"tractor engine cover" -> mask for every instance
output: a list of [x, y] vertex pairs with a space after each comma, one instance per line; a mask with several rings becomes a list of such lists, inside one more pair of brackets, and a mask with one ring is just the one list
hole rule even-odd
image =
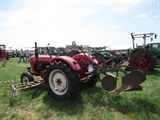
[[101, 80], [101, 84], [104, 89], [108, 91], [111, 91], [115, 89], [117, 85], [117, 78], [109, 75], [110, 76], [106, 76]]

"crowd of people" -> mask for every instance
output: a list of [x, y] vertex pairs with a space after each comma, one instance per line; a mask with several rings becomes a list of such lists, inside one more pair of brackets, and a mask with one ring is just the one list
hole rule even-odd
[[24, 53], [23, 49], [21, 49], [20, 54], [19, 58], [20, 56], [20, 58], [18, 62], [19, 64], [23, 58], [23, 62], [29, 63], [30, 53], [29, 49], [28, 51], [27, 49]]
[[[29, 50], [23, 51], [23, 49], [21, 49], [19, 57], [20, 58], [18, 62], [19, 64], [21, 61], [22, 60], [24, 61], [22, 62], [29, 63], [29, 61], [31, 54]], [[1, 53], [2, 55], [3, 62], [2, 66], [5, 67], [6, 67], [7, 58], [6, 60], [7, 56], [7, 54], [5, 48], [4, 51], [3, 49]]]

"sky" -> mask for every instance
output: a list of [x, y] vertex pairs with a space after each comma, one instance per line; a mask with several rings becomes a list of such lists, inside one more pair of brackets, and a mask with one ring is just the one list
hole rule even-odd
[[[76, 41], [77, 45], [88, 45], [94, 47], [99, 47], [108, 46], [112, 49], [127, 49], [132, 47], [131, 33], [137, 34], [148, 33], [157, 33], [158, 37], [154, 40], [152, 42], [160, 42], [160, 0], [0, 0], [0, 44], [5, 44], [9, 48], [20, 48], [33, 47], [36, 41], [38, 46], [46, 47], [49, 42], [50, 46], [60, 47], [64, 47], [67, 45], [71, 45], [72, 41]], [[138, 45], [143, 44], [143, 39], [136, 39], [135, 41]], [[148, 37], [147, 43], [151, 42], [149, 38]]]

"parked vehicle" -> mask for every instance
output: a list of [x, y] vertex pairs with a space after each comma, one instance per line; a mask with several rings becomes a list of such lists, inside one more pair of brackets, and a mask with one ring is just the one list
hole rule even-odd
[[149, 49], [153, 54], [156, 59], [156, 65], [160, 65], [160, 43], [150, 43], [148, 44], [150, 47], [150, 49]]
[[114, 64], [117, 64], [121, 62], [122, 61], [123, 61], [122, 57], [119, 55], [114, 54], [109, 52], [108, 50], [104, 50], [103, 47], [99, 47], [97, 48], [92, 48], [91, 55], [95, 57], [99, 64], [104, 63], [102, 62], [106, 62], [106, 65], [111, 65], [113, 61], [114, 62], [116, 63]]
[[[138, 70], [132, 71], [129, 73], [125, 71], [122, 67], [126, 67], [125, 65], [117, 64], [119, 65], [112, 64], [112, 67], [106, 69], [106, 63], [103, 63], [103, 65], [99, 65], [97, 61], [94, 57], [87, 53], [83, 51], [82, 47], [77, 46], [81, 52], [81, 53], [76, 54], [71, 57], [69, 56], [50, 55], [52, 54], [46, 55], [42, 55], [38, 54], [37, 43], [35, 43], [35, 55], [31, 56], [30, 59], [30, 67], [27, 67], [28, 71], [22, 73], [20, 79], [22, 84], [18, 85], [12, 85], [12, 90], [26, 89], [40, 84], [35, 81], [35, 80], [33, 76], [40, 76], [44, 82], [47, 90], [49, 94], [50, 95], [54, 98], [63, 100], [67, 99], [71, 99], [75, 97], [80, 87], [86, 86], [91, 87], [95, 86], [97, 82], [101, 82], [102, 87], [106, 90], [111, 92], [109, 93], [112, 94], [120, 94], [124, 92], [125, 91], [133, 89], [137, 87], [139, 87], [140, 84], [146, 80], [146, 76], [142, 72]], [[122, 85], [118, 88], [117, 88], [118, 72], [122, 71], [124, 75], [122, 79]], [[115, 72], [116, 76], [110, 73], [111, 72]], [[138, 53], [135, 57], [139, 57]], [[103, 75], [103, 77], [100, 76]]]
[[[156, 40], [157, 34], [153, 33], [136, 34], [131, 33], [132, 40], [133, 44], [133, 50], [131, 52], [131, 59], [136, 55], [139, 50], [147, 46], [149, 46], [149, 48], [144, 56], [143, 58], [142, 56], [142, 58], [135, 61], [135, 62], [129, 65], [133, 66], [136, 69], [140, 69], [144, 71], [149, 71], [154, 70], [156, 63], [159, 64], [160, 62], [159, 63], [160, 59], [160, 43], [152, 43], [146, 44], [146, 40], [147, 36], [149, 39], [150, 37], [152, 41], [155, 37]], [[139, 46], [137, 45], [135, 48], [135, 38], [143, 38], [144, 44]]]

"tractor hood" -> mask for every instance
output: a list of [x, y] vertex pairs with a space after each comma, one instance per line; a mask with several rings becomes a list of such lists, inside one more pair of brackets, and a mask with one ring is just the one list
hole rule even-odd
[[[58, 56], [52, 56], [52, 57], [51, 59], [49, 55], [38, 55], [38, 61], [40, 62], [44, 61], [43, 62], [49, 63], [50, 60], [57, 57]], [[30, 61], [33, 62], [31, 61], [36, 61], [36, 59], [35, 55], [34, 55], [30, 57]]]

